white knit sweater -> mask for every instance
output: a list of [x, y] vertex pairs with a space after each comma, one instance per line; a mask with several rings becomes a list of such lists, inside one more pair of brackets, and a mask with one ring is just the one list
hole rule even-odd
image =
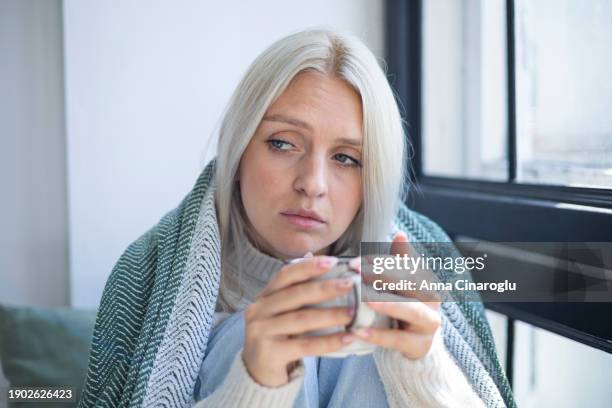
[[[379, 374], [383, 383], [390, 407], [484, 407], [483, 403], [473, 389], [460, 369], [454, 362], [444, 345], [441, 335], [441, 329], [437, 331], [431, 348], [427, 354], [418, 360], [410, 360], [397, 351], [378, 347], [373, 354]], [[279, 387], [267, 387], [259, 384], [249, 375], [241, 356], [241, 350], [235, 357], [232, 365], [222, 385], [209, 396], [195, 404], [194, 408], [215, 407], [291, 407], [299, 392], [304, 380], [304, 366], [300, 363], [290, 374], [288, 383]], [[233, 256], [228, 257], [229, 262], [225, 266], [224, 273], [234, 273], [239, 280], [240, 291], [230, 291], [230, 304], [217, 303], [214, 325], [218, 324], [230, 314], [220, 310], [240, 310], [250, 303], [263, 288], [272, 276], [283, 266], [283, 262], [259, 251], [245, 238], [244, 244], [234, 250]], [[240, 258], [247, 267], [238, 275], [239, 268], [237, 262]]]

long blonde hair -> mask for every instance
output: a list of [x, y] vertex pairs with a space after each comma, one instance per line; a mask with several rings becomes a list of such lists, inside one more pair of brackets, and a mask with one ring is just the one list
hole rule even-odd
[[[243, 231], [246, 225], [239, 188], [234, 180], [242, 156], [268, 108], [282, 93], [294, 77], [304, 71], [313, 70], [324, 74], [337, 76], [355, 89], [360, 95], [363, 113], [362, 168], [363, 200], [360, 210], [345, 232], [333, 245], [333, 254], [341, 253], [352, 247], [358, 254], [360, 241], [386, 241], [395, 215], [408, 190], [406, 158], [407, 144], [397, 103], [384, 72], [373, 53], [358, 39], [352, 35], [328, 29], [311, 29], [292, 34], [275, 42], [256, 58], [250, 66], [231, 97], [221, 124], [218, 141], [215, 196], [221, 239], [221, 263], [223, 271], [225, 257], [235, 235]], [[228, 287], [236, 287], [236, 278], [223, 273], [221, 281], [221, 297], [225, 298]]]

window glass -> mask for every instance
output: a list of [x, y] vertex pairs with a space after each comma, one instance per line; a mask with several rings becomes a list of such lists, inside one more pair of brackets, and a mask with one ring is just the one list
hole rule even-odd
[[515, 44], [517, 136], [517, 180], [521, 182], [567, 186], [612, 188], [612, 0], [521, 0], [515, 2]]
[[507, 105], [506, 8], [504, 0], [485, 0], [467, 1], [445, 0], [423, 1], [422, 93], [423, 101], [422, 133], [423, 151], [423, 171], [426, 175], [495, 180], [506, 180], [508, 176], [507, 165]]

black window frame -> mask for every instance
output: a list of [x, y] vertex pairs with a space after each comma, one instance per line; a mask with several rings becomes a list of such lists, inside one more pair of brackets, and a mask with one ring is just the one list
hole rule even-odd
[[[423, 173], [421, 133], [422, 0], [387, 0], [385, 6], [385, 54], [388, 78], [403, 111], [407, 134], [413, 150], [410, 172], [418, 188], [409, 198], [408, 206], [439, 223], [452, 237], [460, 235], [496, 242], [612, 242], [612, 189], [582, 188], [516, 183], [516, 156], [514, 44], [514, 0], [506, 0], [508, 92], [508, 181], [499, 182], [428, 176]], [[508, 345], [506, 367], [510, 380], [512, 375], [514, 319], [517, 319], [612, 354], [612, 326], [595, 327], [609, 317], [605, 310], [612, 311], [612, 303], [556, 305], [529, 303], [486, 303], [487, 308], [508, 316]], [[596, 318], [586, 326], [576, 327], [575, 323], [583, 313], [594, 313]]]

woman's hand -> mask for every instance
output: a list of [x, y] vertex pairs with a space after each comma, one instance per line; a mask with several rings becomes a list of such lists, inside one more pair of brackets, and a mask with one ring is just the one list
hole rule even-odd
[[306, 355], [321, 355], [338, 350], [354, 340], [354, 335], [342, 333], [317, 337], [293, 337], [308, 331], [349, 324], [352, 318], [352, 308], [300, 309], [305, 306], [333, 299], [350, 291], [352, 284], [351, 279], [335, 279], [320, 281], [311, 281], [311, 279], [324, 274], [338, 262], [336, 257], [319, 256], [297, 263], [283, 266], [254, 301], [245, 309], [245, 341], [242, 357], [249, 373], [253, 379], [264, 386], [275, 387], [288, 383], [288, 368]]
[[[406, 357], [410, 359], [418, 359], [427, 354], [431, 347], [436, 332], [441, 324], [440, 303], [436, 297], [429, 294], [416, 291], [395, 291], [394, 293], [401, 296], [416, 298], [400, 302], [367, 302], [368, 306], [377, 312], [388, 316], [396, 320], [399, 327], [394, 329], [384, 329], [362, 328], [355, 331], [356, 335], [361, 339], [370, 343], [400, 351]], [[405, 253], [411, 256], [410, 249], [406, 235], [402, 232], [398, 232], [395, 236], [391, 248], [391, 255], [400, 254], [401, 257]], [[379, 274], [378, 279], [391, 281]]]

